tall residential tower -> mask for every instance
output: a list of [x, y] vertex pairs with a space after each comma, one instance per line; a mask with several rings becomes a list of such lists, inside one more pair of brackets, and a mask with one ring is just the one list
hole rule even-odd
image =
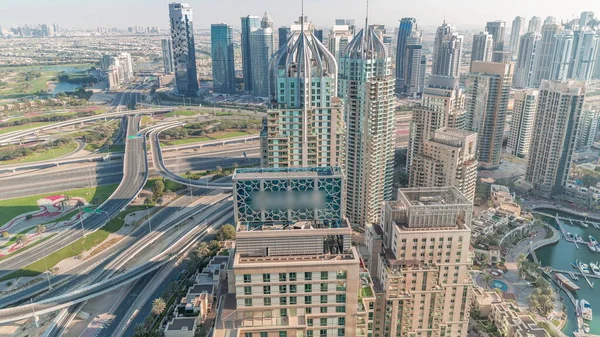
[[268, 97], [269, 93], [269, 71], [270, 59], [274, 51], [273, 22], [268, 12], [265, 12], [263, 17], [261, 20], [260, 28], [250, 32], [250, 46], [251, 80], [252, 83], [251, 90], [255, 97]]
[[235, 94], [235, 71], [234, 58], [233, 39], [232, 34], [233, 30], [231, 26], [226, 24], [211, 24], [211, 51], [212, 61], [213, 83], [213, 92], [219, 94]]
[[197, 75], [193, 23], [192, 10], [188, 3], [169, 3], [169, 13], [172, 43], [176, 86], [178, 93], [188, 96], [197, 96], [199, 89]]
[[445, 22], [437, 29], [434, 43], [432, 67], [432, 75], [447, 76], [459, 77], [462, 53], [463, 37], [455, 33], [455, 27]]

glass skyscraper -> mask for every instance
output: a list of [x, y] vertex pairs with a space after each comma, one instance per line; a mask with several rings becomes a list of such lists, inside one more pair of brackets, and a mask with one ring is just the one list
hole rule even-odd
[[417, 28], [416, 19], [414, 18], [402, 18], [400, 22], [398, 33], [396, 55], [396, 92], [399, 93], [403, 92], [404, 84], [404, 74], [405, 56], [406, 50], [407, 40], [411, 35]]
[[252, 91], [253, 95], [257, 97], [268, 97], [269, 91], [269, 83], [268, 79], [270, 59], [274, 51], [273, 22], [267, 11], [265, 13], [261, 21], [261, 28], [255, 30], [250, 33], [250, 55]]
[[221, 94], [231, 94], [235, 93], [235, 78], [234, 55], [232, 36], [232, 26], [225, 24], [211, 24], [211, 52], [212, 60], [213, 82], [213, 92]]
[[195, 46], [193, 29], [192, 10], [188, 3], [171, 3], [169, 6], [169, 12], [174, 66], [176, 87], [179, 94], [190, 96], [197, 96], [199, 88], [198, 84], [196, 67]]
[[252, 72], [251, 57], [250, 34], [254, 31], [260, 28], [260, 18], [257, 16], [252, 16], [248, 15], [250, 16], [241, 17], [241, 40], [242, 62], [242, 68], [244, 84], [244, 91], [252, 91]]

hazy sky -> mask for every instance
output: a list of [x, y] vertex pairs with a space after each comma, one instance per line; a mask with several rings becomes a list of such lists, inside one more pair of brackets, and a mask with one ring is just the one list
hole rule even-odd
[[[517, 14], [528, 18], [534, 15], [543, 17], [554, 16], [559, 19], [568, 19], [579, 16], [581, 11], [593, 11], [600, 16], [600, 0], [595, 0], [408, 0], [370, 0], [370, 22], [395, 26], [400, 18], [408, 16], [416, 17], [419, 24], [423, 26], [439, 25], [445, 18], [459, 28], [484, 27], [487, 20], [506, 20], [508, 25]], [[93, 28], [100, 26], [123, 28], [134, 25], [168, 27], [168, 0], [11, 0], [0, 0], [0, 26], [6, 28], [12, 25], [56, 22], [66, 27]], [[240, 27], [240, 17], [248, 14], [261, 15], [265, 10], [271, 13], [276, 27], [289, 24], [300, 15], [300, 0], [192, 0], [188, 1], [194, 10], [194, 23], [196, 28], [208, 28], [211, 23], [223, 22]], [[335, 18], [354, 18], [361, 24], [364, 20], [366, 4], [365, 0], [305, 0], [305, 14], [319, 27], [330, 27]]]

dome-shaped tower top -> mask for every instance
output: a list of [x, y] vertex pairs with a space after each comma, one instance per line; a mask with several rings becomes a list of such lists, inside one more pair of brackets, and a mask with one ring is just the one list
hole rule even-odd
[[345, 55], [351, 58], [376, 59], [387, 59], [388, 55], [386, 47], [374, 30], [370, 28], [366, 28], [360, 30], [346, 48]]
[[261, 28], [272, 28], [273, 26], [273, 21], [268, 11], [266, 11], [263, 16], [261, 22]]

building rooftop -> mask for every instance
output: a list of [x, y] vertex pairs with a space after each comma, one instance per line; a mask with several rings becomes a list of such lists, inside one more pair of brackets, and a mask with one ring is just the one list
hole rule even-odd
[[214, 285], [200, 284], [195, 284], [193, 287], [189, 288], [188, 293], [189, 294], [196, 294], [207, 293], [212, 294], [214, 290]]
[[467, 205], [472, 206], [471, 202], [454, 187], [432, 187], [430, 188], [408, 188], [399, 190], [399, 199], [402, 195], [404, 200], [408, 202], [408, 206], [414, 207], [419, 206], [460, 205]]
[[196, 318], [194, 317], [176, 317], [170, 322], [169, 322], [166, 329], [172, 331], [193, 331], [194, 328], [196, 324]]
[[340, 167], [307, 167], [305, 168], [250, 168], [236, 169], [233, 175], [232, 181], [240, 180], [257, 179], [282, 179], [280, 178], [289, 179], [309, 178], [320, 177], [329, 177], [333, 176], [342, 177], [343, 174]]

